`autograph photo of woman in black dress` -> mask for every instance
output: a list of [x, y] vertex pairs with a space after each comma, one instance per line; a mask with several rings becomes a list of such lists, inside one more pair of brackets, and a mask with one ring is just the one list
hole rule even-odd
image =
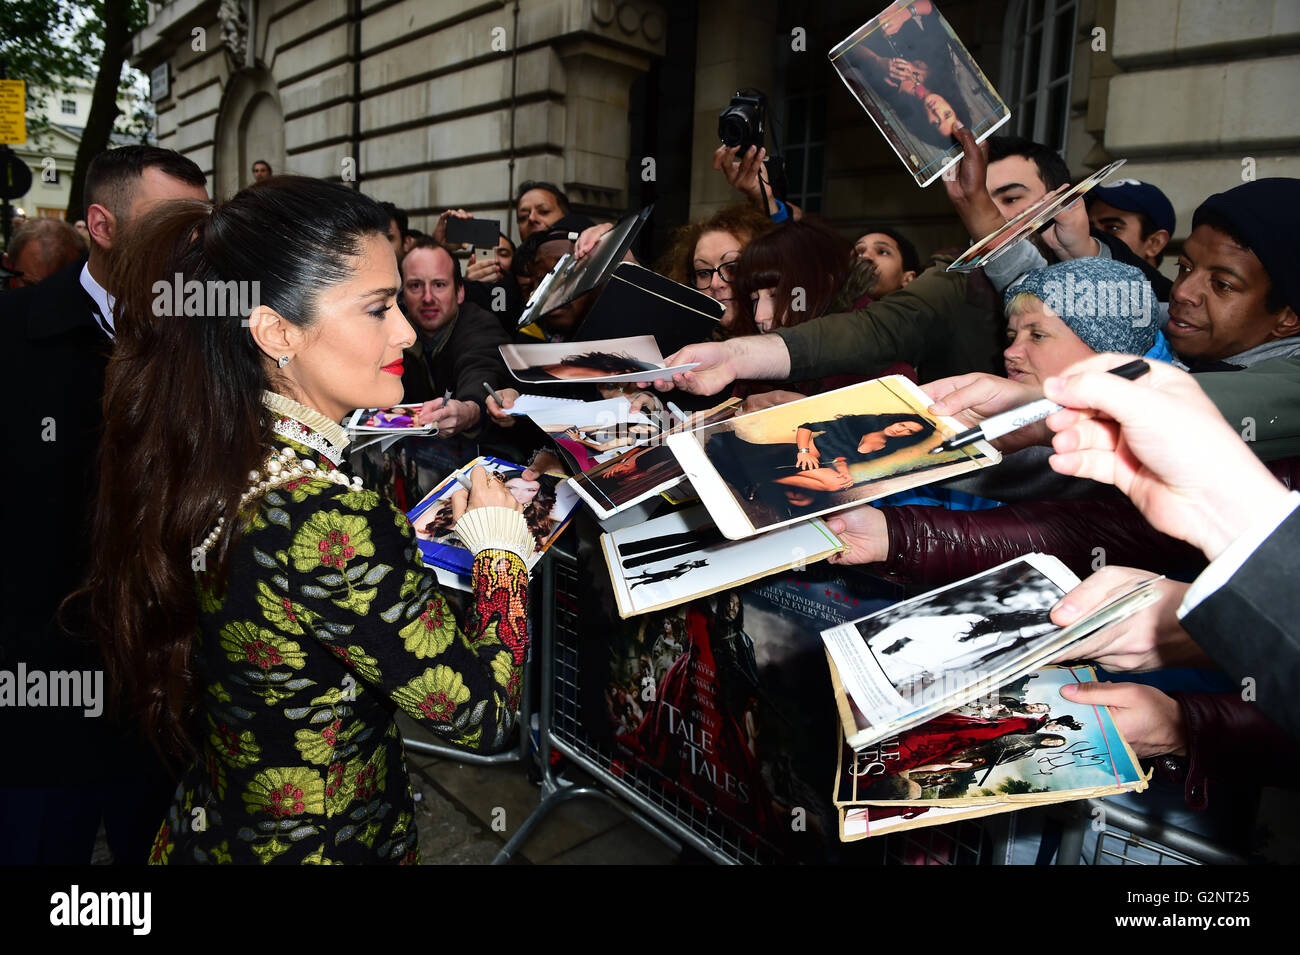
[[[797, 427], [794, 442], [755, 443], [729, 430], [712, 435], [705, 446], [706, 453], [723, 478], [743, 502], [759, 502], [782, 518], [820, 510], [839, 502], [830, 496], [891, 474], [887, 462], [898, 452], [916, 445], [935, 434], [935, 425], [920, 414], [895, 413], [891, 414], [847, 414], [828, 420], [804, 422]], [[853, 466], [880, 461], [884, 467], [864, 469]]]

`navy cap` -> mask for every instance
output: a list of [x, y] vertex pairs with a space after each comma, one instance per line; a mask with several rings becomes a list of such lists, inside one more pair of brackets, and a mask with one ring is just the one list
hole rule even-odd
[[1164, 229], [1172, 236], [1175, 230], [1176, 216], [1172, 205], [1162, 191], [1154, 185], [1130, 178], [1125, 178], [1097, 186], [1088, 193], [1088, 200], [1100, 200], [1119, 210], [1145, 214], [1155, 225], [1157, 229]]

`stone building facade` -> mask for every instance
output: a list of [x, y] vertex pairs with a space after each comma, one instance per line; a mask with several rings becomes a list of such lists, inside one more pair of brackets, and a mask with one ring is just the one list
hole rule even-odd
[[[582, 212], [608, 216], [654, 201], [657, 209], [644, 252], [662, 251], [670, 228], [733, 199], [723, 178], [710, 168], [719, 112], [742, 86], [766, 90], [790, 171], [794, 198], [855, 236], [868, 221], [901, 226], [923, 250], [967, 242], [938, 184], [920, 191], [828, 65], [826, 51], [865, 20], [867, 10], [848, 0], [222, 0], [174, 0], [152, 5], [152, 21], [135, 39], [134, 63], [144, 71], [168, 70], [168, 94], [158, 102], [158, 141], [192, 156], [209, 175], [214, 194], [224, 197], [251, 181], [250, 163], [264, 157], [279, 171], [355, 180], [365, 192], [410, 210], [413, 225], [427, 230], [446, 207], [500, 219], [514, 235], [508, 199], [527, 178], [560, 182]], [[1178, 243], [1199, 201], [1252, 175], [1300, 175], [1300, 116], [1291, 105], [1300, 85], [1300, 6], [1290, 0], [1238, 0], [1227, 14], [1214, 0], [944, 0], [939, 7], [1013, 110], [1007, 130], [1051, 142], [1080, 176], [1120, 156], [1130, 160], [1123, 173], [1160, 184], [1179, 212]]]
[[170, 69], [169, 94], [158, 103], [158, 142], [193, 157], [209, 176], [214, 196], [228, 196], [251, 181], [251, 163], [265, 158], [276, 171], [357, 182], [365, 192], [410, 210], [413, 225], [427, 229], [445, 207], [457, 206], [506, 222], [514, 187], [529, 178], [561, 182], [577, 206], [592, 212], [617, 213], [627, 205], [629, 91], [635, 79], [663, 54], [666, 22], [661, 6], [645, 0], [398, 0], [176, 0], [153, 7], [151, 23], [135, 38], [134, 64], [148, 74], [161, 66]]

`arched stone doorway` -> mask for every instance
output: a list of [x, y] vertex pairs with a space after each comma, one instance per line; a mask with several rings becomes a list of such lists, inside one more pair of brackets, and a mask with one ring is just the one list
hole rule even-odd
[[277, 87], [269, 71], [263, 67], [241, 71], [231, 79], [224, 96], [217, 126], [214, 183], [218, 198], [227, 198], [252, 182], [251, 164], [260, 159], [267, 160], [277, 174], [285, 171], [284, 120]]

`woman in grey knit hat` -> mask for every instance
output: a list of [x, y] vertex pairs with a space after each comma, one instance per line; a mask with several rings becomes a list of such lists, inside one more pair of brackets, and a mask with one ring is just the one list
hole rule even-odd
[[1008, 378], [1037, 385], [1068, 366], [1099, 351], [1144, 355], [1155, 345], [1158, 332], [1155, 293], [1139, 269], [1105, 258], [1087, 258], [1066, 261], [1025, 273], [1007, 289], [1004, 298], [1008, 318], [1007, 343], [1004, 356]]

